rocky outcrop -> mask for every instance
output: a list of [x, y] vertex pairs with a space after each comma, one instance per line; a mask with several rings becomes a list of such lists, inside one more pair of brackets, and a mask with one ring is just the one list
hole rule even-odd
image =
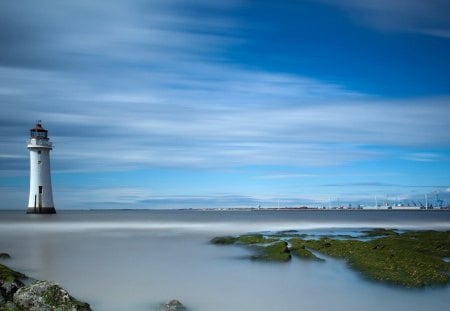
[[20, 279], [25, 278], [25, 275], [22, 274], [11, 269], [6, 266], [0, 264], [0, 306], [4, 307], [8, 302], [12, 302], [13, 296], [18, 289], [24, 285]]
[[5, 300], [5, 304], [8, 301], [12, 301], [13, 299], [14, 294], [16, 293], [18, 289], [24, 286], [24, 285], [21, 281], [16, 279], [10, 282], [1, 282], [0, 280], [0, 296]]
[[13, 302], [9, 301], [4, 304], [5, 305], [0, 306], [0, 310], [3, 311], [23, 311], [19, 309]]
[[170, 301], [164, 305], [163, 311], [183, 311], [187, 310], [185, 306], [179, 301], [174, 299]]
[[7, 253], [0, 253], [0, 259], [9, 259], [12, 257]]
[[67, 291], [55, 283], [47, 281], [35, 281], [29, 285], [22, 287], [14, 294], [13, 301], [20, 309], [30, 311], [62, 310], [73, 311], [87, 311], [91, 310], [89, 304], [81, 302], [72, 297]]
[[55, 283], [44, 281], [35, 281], [27, 286], [21, 281], [28, 278], [25, 275], [0, 264], [0, 311], [51, 311], [55, 310], [66, 311], [89, 311], [91, 310], [88, 304], [79, 301], [74, 298], [64, 289]]

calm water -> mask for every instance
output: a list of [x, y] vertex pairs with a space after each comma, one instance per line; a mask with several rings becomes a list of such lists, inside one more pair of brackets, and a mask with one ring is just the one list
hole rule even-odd
[[316, 234], [346, 234], [374, 227], [450, 230], [450, 212], [440, 211], [314, 211], [280, 212], [258, 211], [251, 212], [195, 211], [94, 211], [60, 212], [56, 215], [43, 216], [1, 211], [0, 216], [0, 251], [10, 253], [13, 258], [2, 262], [35, 278], [57, 281], [79, 299], [89, 302], [95, 311], [133, 310], [153, 310], [159, 304], [173, 298], [179, 299], [193, 311], [206, 311], [345, 310], [396, 310], [446, 310], [450, 304], [450, 288], [405, 289], [368, 281], [356, 272], [348, 269], [344, 261], [329, 259], [325, 263], [296, 260], [281, 264], [257, 263], [240, 258], [248, 252], [243, 248], [232, 246], [219, 247], [208, 243], [211, 238], [218, 235], [261, 231], [294, 229]]

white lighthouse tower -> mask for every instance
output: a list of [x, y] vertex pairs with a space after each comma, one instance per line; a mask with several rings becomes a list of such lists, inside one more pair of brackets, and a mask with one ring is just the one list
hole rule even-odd
[[48, 135], [48, 131], [43, 128], [40, 121], [37, 121], [35, 127], [30, 130], [30, 139], [28, 143], [28, 148], [30, 152], [30, 189], [27, 213], [32, 214], [52, 214], [56, 213], [54, 206], [53, 200], [50, 169], [50, 150], [52, 150], [52, 144], [49, 140]]

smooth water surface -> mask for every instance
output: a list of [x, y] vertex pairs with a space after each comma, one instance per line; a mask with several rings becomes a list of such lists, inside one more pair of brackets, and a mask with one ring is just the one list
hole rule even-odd
[[174, 298], [179, 299], [193, 311], [229, 311], [233, 310], [258, 311], [293, 310], [396, 310], [445, 310], [450, 304], [450, 286], [424, 289], [409, 289], [391, 286], [367, 280], [358, 273], [349, 269], [343, 261], [327, 258], [326, 262], [312, 262], [295, 259], [288, 263], [271, 263], [253, 262], [242, 258], [249, 252], [239, 246], [217, 246], [208, 243], [211, 238], [218, 235], [294, 229], [314, 234], [353, 234], [363, 229], [378, 227], [421, 230], [425, 229], [450, 230], [450, 212], [446, 211], [217, 211], [128, 211], [86, 211], [60, 212], [55, 215], [27, 215], [21, 212], [0, 212], [0, 252], [9, 252], [13, 258], [2, 262], [34, 278], [57, 281], [79, 299], [89, 302], [94, 310], [103, 311], [126, 310], [136, 311], [153, 310], [161, 303]]

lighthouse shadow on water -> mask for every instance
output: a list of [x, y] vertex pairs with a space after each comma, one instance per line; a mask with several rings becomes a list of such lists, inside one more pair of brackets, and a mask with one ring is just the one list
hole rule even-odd
[[49, 140], [48, 135], [48, 131], [41, 126], [41, 121], [37, 121], [35, 127], [30, 130], [30, 139], [28, 143], [28, 148], [30, 152], [30, 189], [28, 206], [27, 211], [28, 214], [55, 214], [56, 211], [54, 207], [52, 189], [50, 169], [50, 152], [52, 149], [52, 144]]

